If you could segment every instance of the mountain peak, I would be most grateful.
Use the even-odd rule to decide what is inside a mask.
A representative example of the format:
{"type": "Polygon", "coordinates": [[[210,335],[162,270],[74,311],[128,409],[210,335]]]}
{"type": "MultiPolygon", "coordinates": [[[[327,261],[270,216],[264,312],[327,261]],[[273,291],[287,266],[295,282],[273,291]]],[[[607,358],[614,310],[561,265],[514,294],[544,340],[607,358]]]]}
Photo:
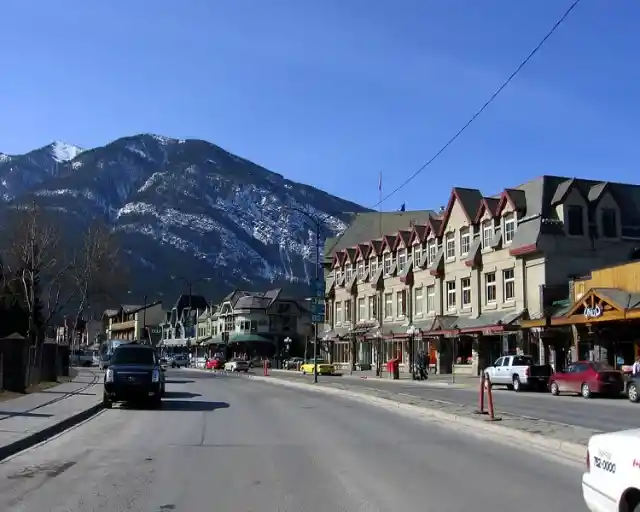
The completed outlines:
{"type": "Polygon", "coordinates": [[[58,162],[66,162],[72,160],[81,154],[85,150],[78,146],[66,143],[62,141],[53,141],[48,147],[54,160],[58,162]]]}

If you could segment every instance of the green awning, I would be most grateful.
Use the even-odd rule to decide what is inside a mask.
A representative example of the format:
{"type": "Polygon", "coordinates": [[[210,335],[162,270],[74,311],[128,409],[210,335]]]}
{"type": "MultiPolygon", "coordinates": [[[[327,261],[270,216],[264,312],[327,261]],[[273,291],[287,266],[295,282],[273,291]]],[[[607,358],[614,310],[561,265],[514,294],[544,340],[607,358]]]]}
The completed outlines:
{"type": "Polygon", "coordinates": [[[251,342],[260,343],[273,343],[273,340],[256,334],[234,333],[229,338],[229,343],[247,343],[251,342]]]}

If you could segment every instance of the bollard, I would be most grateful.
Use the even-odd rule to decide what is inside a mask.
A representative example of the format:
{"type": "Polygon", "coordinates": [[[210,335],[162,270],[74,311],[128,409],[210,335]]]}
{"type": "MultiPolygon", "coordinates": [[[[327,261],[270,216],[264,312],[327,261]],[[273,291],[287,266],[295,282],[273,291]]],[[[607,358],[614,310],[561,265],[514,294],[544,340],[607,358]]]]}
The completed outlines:
{"type": "Polygon", "coordinates": [[[479,398],[478,409],[474,413],[483,415],[488,413],[485,410],[484,404],[485,394],[485,388],[490,388],[490,384],[486,377],[485,373],[482,372],[480,380],[479,394],[479,398]]]}
{"type": "Polygon", "coordinates": [[[489,385],[487,388],[487,396],[489,413],[489,417],[486,421],[499,421],[503,418],[497,417],[495,415],[495,411],[493,399],[492,394],[492,387],[489,385]]]}
{"type": "Polygon", "coordinates": [[[263,362],[263,374],[264,376],[268,376],[268,362],[269,361],[265,360],[263,362]]]}

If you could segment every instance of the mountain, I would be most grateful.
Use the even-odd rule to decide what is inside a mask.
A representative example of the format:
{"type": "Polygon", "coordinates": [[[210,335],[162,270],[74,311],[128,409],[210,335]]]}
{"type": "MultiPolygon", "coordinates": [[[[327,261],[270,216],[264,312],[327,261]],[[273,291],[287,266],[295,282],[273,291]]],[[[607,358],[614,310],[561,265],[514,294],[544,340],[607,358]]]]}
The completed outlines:
{"type": "Polygon", "coordinates": [[[193,290],[218,299],[233,288],[258,289],[280,286],[303,294],[314,271],[315,251],[315,225],[299,209],[320,221],[322,237],[334,236],[343,231],[353,214],[368,209],[307,185],[292,181],[204,140],[179,140],[148,133],[118,139],[102,147],[84,149],[59,141],[22,155],[0,154],[0,196],[7,206],[35,200],[52,215],[59,216],[68,232],[78,231],[90,220],[100,219],[112,226],[125,252],[130,278],[129,295],[139,301],[144,294],[156,299],[159,293],[166,302],[187,288],[186,281],[198,281],[193,290]]]}

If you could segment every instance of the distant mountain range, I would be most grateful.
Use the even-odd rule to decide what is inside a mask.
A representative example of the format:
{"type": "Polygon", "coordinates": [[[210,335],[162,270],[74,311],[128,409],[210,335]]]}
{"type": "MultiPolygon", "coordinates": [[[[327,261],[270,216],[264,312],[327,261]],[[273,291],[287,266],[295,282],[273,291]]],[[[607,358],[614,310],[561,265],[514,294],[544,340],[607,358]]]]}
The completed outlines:
{"type": "Polygon", "coordinates": [[[344,230],[353,213],[367,211],[364,207],[329,194],[310,186],[294,182],[204,140],[180,140],[148,134],[120,138],[102,147],[84,149],[59,141],[21,155],[0,154],[0,195],[7,206],[34,198],[53,215],[59,215],[69,230],[78,229],[91,219],[103,219],[118,235],[131,276],[130,297],[139,301],[144,294],[168,302],[187,287],[181,278],[193,281],[207,277],[193,286],[193,291],[217,299],[235,288],[259,290],[279,286],[303,294],[313,270],[315,243],[312,225],[306,217],[290,208],[298,208],[322,219],[323,237],[335,236],[344,230]]]}

